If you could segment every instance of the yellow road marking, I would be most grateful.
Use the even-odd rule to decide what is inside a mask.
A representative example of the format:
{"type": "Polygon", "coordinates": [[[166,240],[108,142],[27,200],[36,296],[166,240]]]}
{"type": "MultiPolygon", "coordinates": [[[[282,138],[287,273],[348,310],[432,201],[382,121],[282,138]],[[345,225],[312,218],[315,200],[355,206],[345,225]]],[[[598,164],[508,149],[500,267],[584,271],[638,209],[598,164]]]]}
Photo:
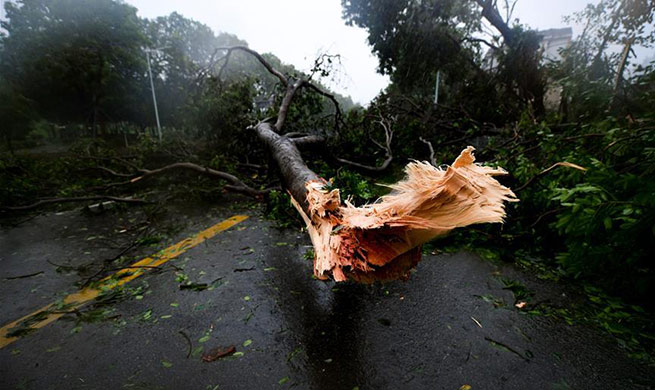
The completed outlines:
{"type": "MultiPolygon", "coordinates": [[[[236,215],[167,248],[150,257],[143,258],[129,267],[121,269],[114,274],[101,280],[97,287],[88,287],[67,296],[63,300],[67,311],[79,308],[97,297],[104,291],[118,287],[136,278],[152,268],[160,265],[174,258],[221,232],[245,220],[249,216],[241,215],[236,215]]],[[[0,350],[20,338],[8,336],[10,330],[33,317],[41,314],[42,318],[36,319],[28,326],[33,329],[39,329],[62,317],[65,313],[50,313],[49,310],[55,308],[55,303],[44,306],[30,314],[8,324],[0,328],[0,350]]]]}

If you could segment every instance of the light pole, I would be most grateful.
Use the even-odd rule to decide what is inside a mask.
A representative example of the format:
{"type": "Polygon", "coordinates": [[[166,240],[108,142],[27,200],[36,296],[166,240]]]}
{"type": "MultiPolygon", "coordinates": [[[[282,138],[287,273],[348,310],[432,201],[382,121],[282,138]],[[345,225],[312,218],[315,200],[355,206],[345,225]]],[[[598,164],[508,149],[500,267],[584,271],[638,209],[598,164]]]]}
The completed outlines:
{"type": "Polygon", "coordinates": [[[438,69],[436,76],[435,89],[434,99],[434,103],[435,107],[438,105],[439,91],[440,81],[441,77],[441,73],[438,69]]]}
{"type": "Polygon", "coordinates": [[[162,138],[162,134],[160,122],[158,112],[156,97],[153,80],[151,68],[150,57],[150,53],[151,49],[146,49],[147,63],[148,67],[148,71],[150,82],[152,94],[154,108],[156,120],[158,137],[161,144],[162,138]]]}

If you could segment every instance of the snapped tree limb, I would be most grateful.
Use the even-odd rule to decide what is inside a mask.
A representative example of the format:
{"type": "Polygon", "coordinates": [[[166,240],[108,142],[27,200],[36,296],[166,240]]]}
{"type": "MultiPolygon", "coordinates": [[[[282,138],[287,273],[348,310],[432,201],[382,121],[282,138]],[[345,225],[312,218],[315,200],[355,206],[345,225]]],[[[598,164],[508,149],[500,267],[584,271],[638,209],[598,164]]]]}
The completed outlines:
{"type": "Polygon", "coordinates": [[[391,146],[393,138],[393,132],[392,121],[380,116],[380,120],[376,121],[376,123],[380,124],[384,131],[385,139],[384,145],[377,141],[370,135],[369,138],[376,146],[385,151],[385,159],[381,165],[377,166],[371,166],[336,157],[336,161],[345,164],[350,165],[356,168],[371,172],[381,172],[387,169],[393,160],[392,150],[391,146]]]}
{"type": "Polygon", "coordinates": [[[305,183],[307,200],[305,205],[298,202],[296,196],[292,202],[305,221],[315,250],[314,273],[317,278],[324,279],[331,277],[338,281],[352,279],[361,282],[405,278],[409,277],[409,271],[420,261],[422,244],[436,237],[441,236],[456,228],[478,223],[502,222],[505,215],[504,201],[517,201],[513,192],[496,181],[493,176],[505,174],[505,170],[474,165],[473,147],[467,147],[455,161],[453,165],[444,170],[427,163],[413,162],[407,165],[405,179],[391,186],[393,191],[373,204],[356,208],[348,202],[342,203],[338,189],[327,190],[325,180],[310,180],[305,183]]]}
{"type": "Polygon", "coordinates": [[[149,202],[141,199],[116,197],[114,196],[97,195],[97,196],[70,197],[64,198],[54,198],[42,199],[32,204],[21,206],[8,206],[4,207],[5,210],[16,211],[26,211],[38,208],[38,207],[49,204],[67,203],[88,201],[105,200],[117,202],[139,204],[144,204],[149,202]]]}

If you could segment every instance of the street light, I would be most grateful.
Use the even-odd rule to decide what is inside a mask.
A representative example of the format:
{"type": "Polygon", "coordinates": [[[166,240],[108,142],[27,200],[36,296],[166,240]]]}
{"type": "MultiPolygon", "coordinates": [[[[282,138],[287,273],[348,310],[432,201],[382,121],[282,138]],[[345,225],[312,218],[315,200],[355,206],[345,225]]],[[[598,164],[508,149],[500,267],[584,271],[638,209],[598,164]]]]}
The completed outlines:
{"type": "Polygon", "coordinates": [[[147,60],[148,70],[152,94],[154,108],[156,120],[158,136],[160,143],[162,142],[162,134],[157,104],[156,97],[153,80],[151,68],[150,57],[150,51],[156,51],[166,48],[161,46],[161,48],[153,49],[145,48],[147,60]]]}

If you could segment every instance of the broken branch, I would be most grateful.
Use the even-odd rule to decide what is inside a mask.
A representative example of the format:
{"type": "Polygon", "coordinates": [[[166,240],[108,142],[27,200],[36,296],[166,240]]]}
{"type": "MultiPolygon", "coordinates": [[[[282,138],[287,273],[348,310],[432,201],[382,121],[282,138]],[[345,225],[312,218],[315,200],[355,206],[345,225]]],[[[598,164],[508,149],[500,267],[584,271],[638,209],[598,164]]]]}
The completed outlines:
{"type": "Polygon", "coordinates": [[[381,125],[384,130],[385,138],[385,144],[383,145],[376,140],[371,136],[369,136],[370,140],[378,147],[385,151],[385,159],[380,166],[371,166],[340,158],[335,158],[338,162],[371,172],[381,172],[387,169],[393,160],[391,145],[393,138],[393,130],[390,121],[381,116],[379,120],[375,122],[381,125]]]}
{"type": "Polygon", "coordinates": [[[231,174],[188,162],[181,162],[172,164],[153,170],[141,169],[142,175],[125,182],[111,184],[108,186],[117,186],[129,184],[174,170],[192,170],[206,175],[224,180],[231,184],[224,185],[225,190],[236,192],[255,197],[262,197],[266,195],[267,191],[257,190],[247,185],[235,176],[231,174]]]}
{"type": "Polygon", "coordinates": [[[57,198],[43,199],[30,205],[20,206],[9,206],[2,208],[6,210],[17,211],[22,211],[31,210],[44,205],[48,204],[63,203],[80,202],[84,201],[107,200],[118,202],[138,204],[151,203],[142,199],[128,198],[124,198],[112,196],[107,196],[101,195],[99,196],[71,197],[69,198],[57,198]]]}
{"type": "Polygon", "coordinates": [[[536,180],[556,168],[561,166],[576,169],[584,172],[588,169],[572,163],[566,162],[557,162],[548,168],[543,170],[538,174],[529,179],[528,181],[515,190],[516,193],[526,188],[536,180]]]}
{"type": "Polygon", "coordinates": [[[419,140],[426,144],[428,147],[430,152],[430,156],[429,157],[430,161],[433,166],[436,166],[435,153],[434,149],[431,142],[427,140],[422,137],[419,137],[419,140]]]}

